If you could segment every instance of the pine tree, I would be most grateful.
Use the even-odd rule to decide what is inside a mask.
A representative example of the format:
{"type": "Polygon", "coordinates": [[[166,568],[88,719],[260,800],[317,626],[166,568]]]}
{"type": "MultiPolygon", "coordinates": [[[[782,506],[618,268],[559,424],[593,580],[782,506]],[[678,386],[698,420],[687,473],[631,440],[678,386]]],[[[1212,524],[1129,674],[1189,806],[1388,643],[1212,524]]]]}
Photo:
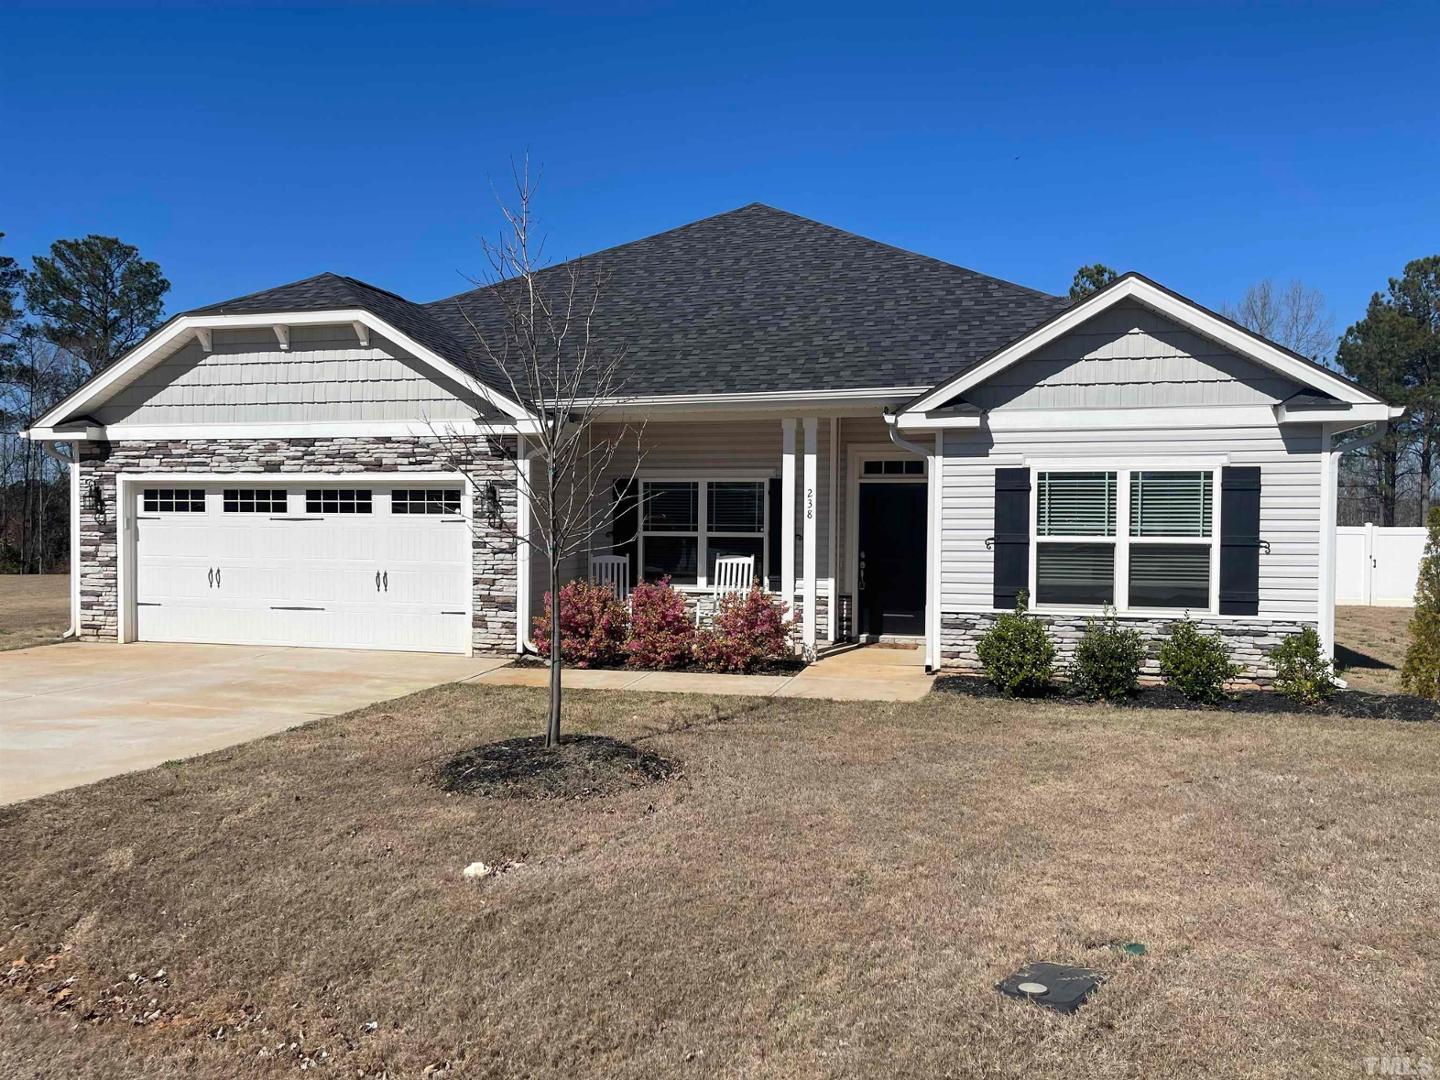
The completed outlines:
{"type": "Polygon", "coordinates": [[[1440,506],[1431,508],[1428,518],[1428,539],[1421,563],[1415,599],[1415,610],[1409,626],[1410,642],[1402,671],[1402,684],[1408,692],[1440,701],[1440,506]]]}

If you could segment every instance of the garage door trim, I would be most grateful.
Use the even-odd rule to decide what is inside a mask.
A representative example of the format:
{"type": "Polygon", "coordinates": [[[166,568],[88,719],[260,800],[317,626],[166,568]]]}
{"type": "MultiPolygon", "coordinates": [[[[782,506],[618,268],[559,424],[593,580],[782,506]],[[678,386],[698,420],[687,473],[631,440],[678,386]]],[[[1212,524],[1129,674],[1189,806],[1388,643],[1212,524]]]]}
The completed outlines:
{"type": "MultiPolygon", "coordinates": [[[[464,495],[464,505],[470,508],[472,522],[476,495],[471,478],[459,471],[431,470],[395,472],[308,472],[304,471],[256,473],[171,471],[167,472],[123,472],[116,475],[115,505],[107,508],[109,514],[118,515],[117,542],[117,640],[122,643],[136,642],[136,495],[141,485],[226,485],[235,487],[316,484],[351,486],[368,484],[400,487],[408,483],[419,485],[440,484],[461,485],[464,495]]],[[[474,626],[473,564],[470,570],[472,586],[465,591],[466,627],[474,626]]],[[[473,640],[468,650],[473,653],[473,640]]]]}

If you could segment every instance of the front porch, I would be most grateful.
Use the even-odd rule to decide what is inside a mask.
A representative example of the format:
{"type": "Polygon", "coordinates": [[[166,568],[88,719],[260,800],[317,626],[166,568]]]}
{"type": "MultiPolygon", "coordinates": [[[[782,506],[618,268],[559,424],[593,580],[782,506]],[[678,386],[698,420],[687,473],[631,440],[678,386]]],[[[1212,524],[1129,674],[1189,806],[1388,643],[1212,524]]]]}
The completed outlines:
{"type": "MultiPolygon", "coordinates": [[[[590,558],[614,554],[628,559],[631,582],[666,578],[696,603],[714,595],[716,560],[723,556],[750,557],[762,586],[787,602],[797,627],[797,646],[812,657],[849,642],[903,642],[921,645],[924,667],[938,667],[935,545],[938,493],[934,486],[936,442],[927,435],[924,445],[893,437],[879,405],[838,415],[739,415],[717,420],[715,412],[646,417],[637,447],[629,442],[610,464],[601,487],[615,506],[612,526],[563,566],[563,580],[590,576],[590,558]]],[[[548,580],[544,560],[534,552],[521,562],[519,647],[523,649],[531,615],[541,609],[548,580]]],[[[595,440],[614,439],[620,427],[596,427],[595,440]]]]}

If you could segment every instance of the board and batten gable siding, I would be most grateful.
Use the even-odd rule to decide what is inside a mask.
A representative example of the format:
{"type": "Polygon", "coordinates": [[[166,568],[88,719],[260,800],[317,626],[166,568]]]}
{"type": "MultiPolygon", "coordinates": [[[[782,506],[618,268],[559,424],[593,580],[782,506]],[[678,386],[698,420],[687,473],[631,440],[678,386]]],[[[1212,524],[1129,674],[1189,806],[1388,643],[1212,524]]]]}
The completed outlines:
{"type": "Polygon", "coordinates": [[[1080,470],[1087,460],[1134,462],[1138,467],[1158,457],[1174,463],[1187,457],[1261,467],[1260,536],[1271,548],[1259,557],[1259,617],[1315,623],[1318,605],[1321,504],[1321,436],[1317,425],[1282,432],[1278,426],[1232,427],[1207,423],[1207,410],[1197,409],[1194,423],[1166,430],[1044,430],[947,433],[942,491],[942,613],[993,611],[992,577],[994,555],[985,542],[993,533],[995,469],[1039,460],[1072,462],[1080,470]]]}
{"type": "Polygon", "coordinates": [[[1271,405],[1297,392],[1299,386],[1137,303],[1120,303],[1097,314],[1067,334],[965,393],[965,399],[985,410],[1017,410],[1195,406],[1271,405]]]}
{"type": "Polygon", "coordinates": [[[283,351],[270,328],[214,330],[209,354],[194,340],[128,385],[97,410],[96,419],[103,424],[268,423],[372,421],[442,421],[501,417],[495,408],[442,377],[380,334],[371,333],[369,347],[363,347],[350,324],[291,327],[289,349],[283,351]]]}

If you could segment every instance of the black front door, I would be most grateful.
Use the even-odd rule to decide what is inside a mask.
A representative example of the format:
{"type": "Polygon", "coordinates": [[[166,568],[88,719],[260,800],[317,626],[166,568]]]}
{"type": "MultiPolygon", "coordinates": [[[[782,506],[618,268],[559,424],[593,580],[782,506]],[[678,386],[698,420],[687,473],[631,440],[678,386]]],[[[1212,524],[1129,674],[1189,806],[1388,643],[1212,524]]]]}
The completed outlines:
{"type": "Polygon", "coordinates": [[[859,485],[859,545],[857,569],[859,628],[861,636],[890,635],[924,636],[924,620],[927,547],[926,531],[926,485],[918,483],[863,483],[859,485]]]}

